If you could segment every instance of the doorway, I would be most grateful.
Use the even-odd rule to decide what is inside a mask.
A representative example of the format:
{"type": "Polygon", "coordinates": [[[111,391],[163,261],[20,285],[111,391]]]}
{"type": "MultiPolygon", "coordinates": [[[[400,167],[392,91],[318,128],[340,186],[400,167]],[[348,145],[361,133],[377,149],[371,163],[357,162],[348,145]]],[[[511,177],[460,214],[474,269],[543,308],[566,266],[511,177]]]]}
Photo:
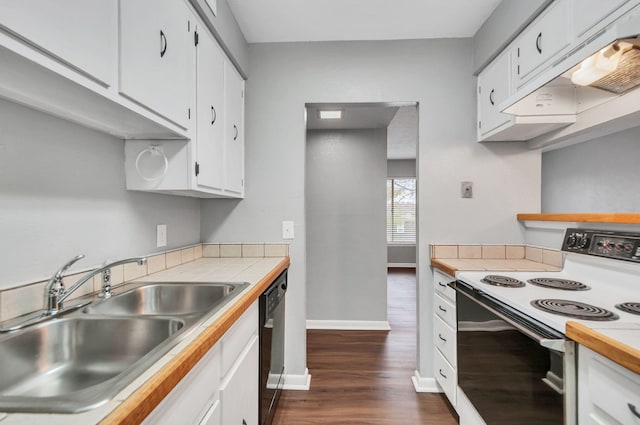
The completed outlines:
{"type": "Polygon", "coordinates": [[[415,268],[417,227],[416,212],[417,103],[383,103],[343,104],[306,104],[307,119],[305,189],[307,264],[307,329],[389,329],[387,272],[391,256],[401,255],[402,261],[393,260],[396,265],[415,268]],[[401,195],[394,206],[396,215],[390,222],[388,200],[390,170],[398,180],[398,166],[402,169],[402,178],[413,180],[413,196],[401,195]],[[397,209],[408,207],[407,201],[412,201],[414,210],[412,220],[397,209]],[[389,244],[389,234],[396,236],[393,246],[389,244]]]}

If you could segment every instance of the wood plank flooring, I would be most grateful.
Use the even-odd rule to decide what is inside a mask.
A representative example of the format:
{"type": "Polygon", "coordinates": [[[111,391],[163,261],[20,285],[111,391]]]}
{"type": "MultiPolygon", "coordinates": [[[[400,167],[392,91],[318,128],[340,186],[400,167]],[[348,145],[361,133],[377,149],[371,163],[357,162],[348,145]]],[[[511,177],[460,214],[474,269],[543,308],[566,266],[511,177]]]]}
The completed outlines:
{"type": "Polygon", "coordinates": [[[309,330],[307,338],[308,352],[307,362],[312,378],[310,391],[284,391],[272,425],[415,425],[419,424],[438,425],[457,425],[457,418],[442,394],[416,393],[411,380],[416,364],[416,330],[415,271],[411,269],[389,269],[388,279],[389,297],[388,313],[392,331],[341,331],[309,330]]]}

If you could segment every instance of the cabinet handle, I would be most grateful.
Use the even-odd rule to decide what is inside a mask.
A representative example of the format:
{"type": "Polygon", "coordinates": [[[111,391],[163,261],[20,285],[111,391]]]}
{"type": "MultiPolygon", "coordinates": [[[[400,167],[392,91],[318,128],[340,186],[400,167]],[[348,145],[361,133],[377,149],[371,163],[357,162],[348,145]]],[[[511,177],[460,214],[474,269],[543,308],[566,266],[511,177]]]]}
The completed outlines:
{"type": "Polygon", "coordinates": [[[493,98],[493,97],[495,90],[496,89],[492,89],[489,95],[489,98],[491,105],[495,105],[493,98]]]}
{"type": "Polygon", "coordinates": [[[217,117],[217,113],[214,107],[215,106],[211,106],[212,117],[211,124],[212,126],[215,122],[217,117]]]}
{"type": "Polygon", "coordinates": [[[440,340],[441,339],[443,342],[447,342],[447,338],[446,340],[439,332],[438,336],[440,340]]]}
{"type": "Polygon", "coordinates": [[[443,282],[438,282],[438,285],[444,288],[446,288],[447,285],[442,283],[443,282]]]}
{"type": "Polygon", "coordinates": [[[636,406],[630,403],[628,403],[628,406],[631,411],[635,417],[640,418],[640,414],[636,408],[636,406]]]}
{"type": "Polygon", "coordinates": [[[238,133],[238,128],[235,124],[233,127],[234,127],[234,135],[233,139],[234,141],[237,140],[239,132],[238,133]]]}
{"type": "Polygon", "coordinates": [[[160,34],[160,45],[161,47],[160,51],[160,55],[161,59],[165,54],[167,49],[167,40],[165,35],[163,31],[161,29],[160,34]]]}
{"type": "Polygon", "coordinates": [[[439,369],[439,373],[443,378],[447,379],[447,376],[443,373],[441,369],[439,369]]]}
{"type": "Polygon", "coordinates": [[[242,425],[247,425],[247,423],[245,419],[242,420],[242,425]]]}
{"type": "Polygon", "coordinates": [[[536,40],[536,48],[539,54],[543,53],[542,52],[541,42],[542,38],[542,33],[540,32],[537,37],[536,40]]]}
{"type": "Polygon", "coordinates": [[[439,305],[438,308],[439,306],[439,310],[446,313],[447,311],[446,309],[439,305]]]}

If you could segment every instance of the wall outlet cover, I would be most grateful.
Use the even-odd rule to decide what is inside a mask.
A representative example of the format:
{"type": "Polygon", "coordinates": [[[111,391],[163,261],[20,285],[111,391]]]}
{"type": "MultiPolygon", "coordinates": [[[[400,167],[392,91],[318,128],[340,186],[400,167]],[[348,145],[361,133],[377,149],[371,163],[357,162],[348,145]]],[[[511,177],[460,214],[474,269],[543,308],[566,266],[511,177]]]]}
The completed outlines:
{"type": "Polygon", "coordinates": [[[473,183],[468,181],[464,181],[462,182],[461,183],[461,197],[464,198],[473,198],[473,183]]]}
{"type": "Polygon", "coordinates": [[[165,247],[167,244],[167,225],[165,224],[158,224],[157,227],[156,235],[157,239],[157,247],[165,247]]]}
{"type": "Polygon", "coordinates": [[[288,240],[294,239],[294,222],[292,221],[283,221],[282,224],[282,238],[285,239],[290,239],[288,240]]]}

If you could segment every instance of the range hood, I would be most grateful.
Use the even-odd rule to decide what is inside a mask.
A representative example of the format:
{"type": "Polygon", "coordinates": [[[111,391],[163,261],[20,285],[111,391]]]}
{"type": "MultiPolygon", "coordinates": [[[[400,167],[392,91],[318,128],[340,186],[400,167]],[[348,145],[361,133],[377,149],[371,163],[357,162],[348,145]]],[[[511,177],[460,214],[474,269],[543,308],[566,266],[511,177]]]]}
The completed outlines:
{"type": "Polygon", "coordinates": [[[503,112],[519,117],[544,116],[550,115],[549,104],[562,105],[562,113],[576,115],[575,123],[536,137],[529,142],[530,147],[541,147],[566,141],[562,146],[609,134],[636,126],[640,123],[640,7],[636,7],[620,17],[605,28],[581,43],[560,58],[547,70],[521,88],[517,94],[505,100],[500,106],[503,112]]]}

